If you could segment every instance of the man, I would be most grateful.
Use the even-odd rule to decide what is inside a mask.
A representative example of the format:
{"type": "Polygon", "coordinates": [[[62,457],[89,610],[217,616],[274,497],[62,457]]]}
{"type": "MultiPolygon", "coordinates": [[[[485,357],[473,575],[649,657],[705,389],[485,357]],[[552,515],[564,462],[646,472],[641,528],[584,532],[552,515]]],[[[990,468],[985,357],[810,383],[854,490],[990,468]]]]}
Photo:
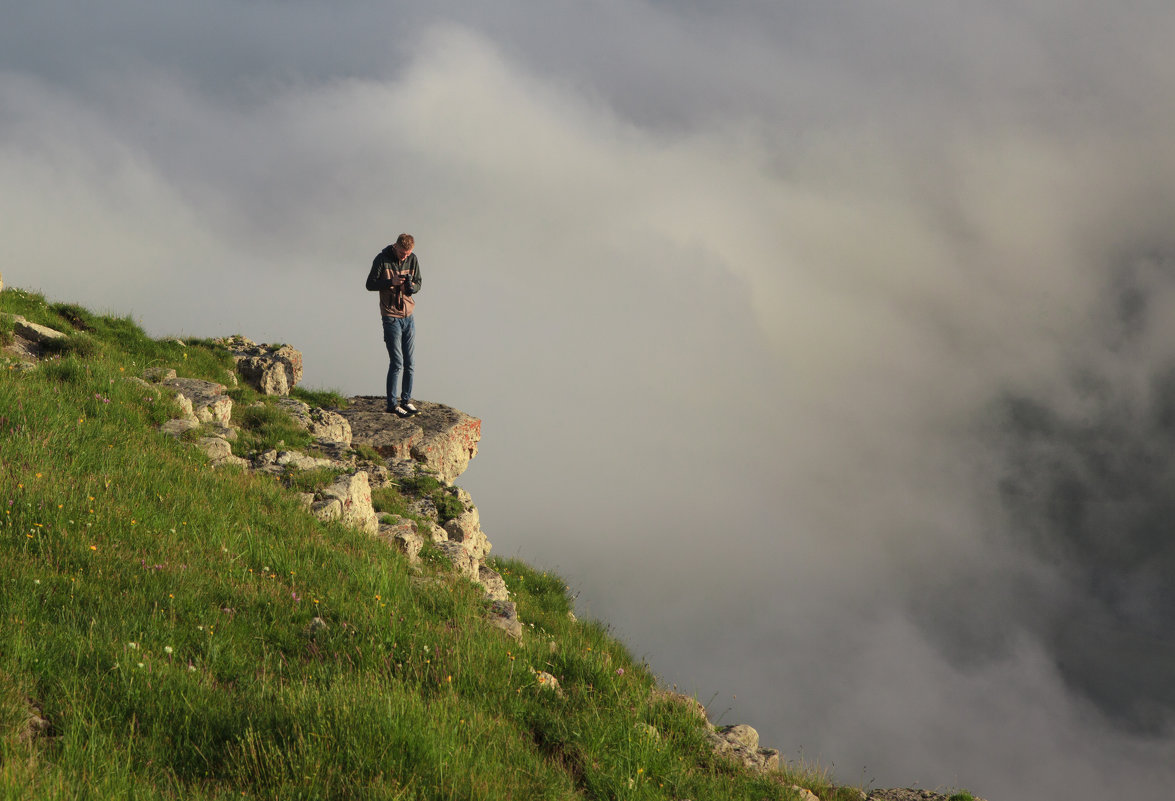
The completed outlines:
{"type": "Polygon", "coordinates": [[[386,382],[387,411],[402,417],[414,415],[418,411],[411,401],[414,370],[414,295],[419,292],[422,284],[420,268],[414,250],[414,237],[409,234],[401,234],[394,243],[381,251],[375,258],[366,281],[367,291],[378,291],[385,343],[390,359],[386,382]],[[396,391],[402,369],[403,380],[398,396],[396,391]]]}

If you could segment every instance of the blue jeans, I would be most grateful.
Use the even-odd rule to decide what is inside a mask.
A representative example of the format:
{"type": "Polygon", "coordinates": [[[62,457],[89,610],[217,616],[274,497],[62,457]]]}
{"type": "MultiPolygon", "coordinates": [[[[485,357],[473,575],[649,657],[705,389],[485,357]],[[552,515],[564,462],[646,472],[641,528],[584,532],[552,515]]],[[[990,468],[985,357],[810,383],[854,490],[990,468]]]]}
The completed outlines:
{"type": "Polygon", "coordinates": [[[388,408],[394,407],[397,402],[397,387],[401,370],[403,370],[402,390],[399,396],[401,403],[406,403],[411,399],[414,370],[414,346],[415,332],[414,319],[411,315],[404,318],[382,317],[384,340],[390,358],[386,381],[386,395],[388,408]]]}

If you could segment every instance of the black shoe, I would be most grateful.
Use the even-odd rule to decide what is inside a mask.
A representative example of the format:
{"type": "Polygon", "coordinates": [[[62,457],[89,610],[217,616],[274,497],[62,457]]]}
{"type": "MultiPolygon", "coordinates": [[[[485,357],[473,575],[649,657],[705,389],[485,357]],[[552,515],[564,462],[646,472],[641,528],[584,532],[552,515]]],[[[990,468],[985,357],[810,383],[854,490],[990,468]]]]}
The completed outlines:
{"type": "Polygon", "coordinates": [[[404,403],[400,404],[401,408],[402,408],[406,411],[408,416],[412,416],[418,414],[418,409],[409,401],[404,403]]]}
{"type": "Polygon", "coordinates": [[[403,405],[397,404],[392,411],[398,416],[402,418],[410,417],[411,413],[403,405]]]}

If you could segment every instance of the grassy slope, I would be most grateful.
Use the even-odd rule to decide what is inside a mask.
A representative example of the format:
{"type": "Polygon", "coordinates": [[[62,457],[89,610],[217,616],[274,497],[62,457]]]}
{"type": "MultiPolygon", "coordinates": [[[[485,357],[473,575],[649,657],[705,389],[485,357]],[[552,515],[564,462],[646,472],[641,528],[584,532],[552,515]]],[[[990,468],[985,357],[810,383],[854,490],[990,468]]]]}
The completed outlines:
{"type": "MultiPolygon", "coordinates": [[[[0,292],[0,309],[75,333],[57,356],[32,371],[0,370],[0,798],[541,799],[783,799],[790,791],[713,758],[701,723],[679,704],[650,699],[656,679],[598,624],[573,622],[563,580],[514,561],[497,562],[528,625],[522,644],[483,623],[481,591],[434,565],[422,579],[388,545],[357,532],[313,519],[275,480],[233,470],[213,471],[196,449],[152,430],[177,409],[127,378],[150,366],[173,366],[183,375],[224,380],[227,357],[210,345],[151,340],[128,318],[104,317],[17,291],[0,292]],[[52,724],[48,736],[27,737],[27,720],[36,711],[52,724]],[[540,686],[535,670],[558,676],[562,697],[540,686]],[[315,632],[315,616],[328,624],[315,632]]],[[[789,775],[829,799],[836,794],[820,775],[789,775]]]]}

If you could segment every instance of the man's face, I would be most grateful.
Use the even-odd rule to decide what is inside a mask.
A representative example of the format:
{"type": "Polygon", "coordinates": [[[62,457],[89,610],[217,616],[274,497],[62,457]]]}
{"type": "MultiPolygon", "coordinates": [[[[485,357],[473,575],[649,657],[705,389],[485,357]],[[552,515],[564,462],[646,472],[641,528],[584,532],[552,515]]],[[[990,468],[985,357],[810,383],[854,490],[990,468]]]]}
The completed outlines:
{"type": "Polygon", "coordinates": [[[392,246],[396,255],[397,261],[402,261],[413,252],[411,248],[403,248],[400,244],[396,243],[392,246]]]}

